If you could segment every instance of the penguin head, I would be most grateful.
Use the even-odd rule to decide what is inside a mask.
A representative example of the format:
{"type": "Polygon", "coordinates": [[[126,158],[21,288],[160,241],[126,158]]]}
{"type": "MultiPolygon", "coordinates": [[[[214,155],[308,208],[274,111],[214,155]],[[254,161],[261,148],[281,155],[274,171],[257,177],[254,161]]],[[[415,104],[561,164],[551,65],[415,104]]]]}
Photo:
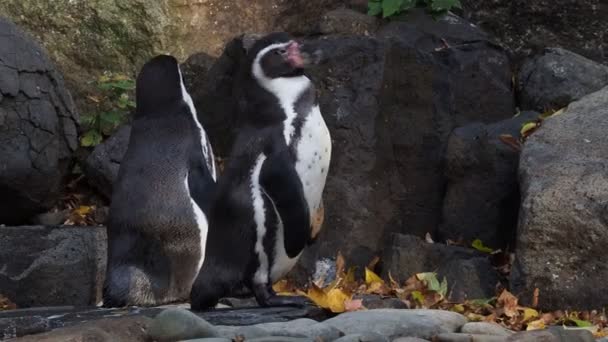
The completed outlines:
{"type": "Polygon", "coordinates": [[[164,113],[169,109],[184,102],[186,95],[189,96],[185,90],[181,73],[178,62],[173,56],[167,55],[158,55],[145,63],[137,77],[136,84],[136,116],[159,114],[164,113]]]}
{"type": "Polygon", "coordinates": [[[303,70],[310,62],[308,55],[301,51],[301,45],[288,34],[283,32],[275,32],[267,35],[256,41],[248,51],[247,54],[253,76],[258,79],[262,77],[272,79],[282,77],[295,77],[303,74],[303,70]]]}

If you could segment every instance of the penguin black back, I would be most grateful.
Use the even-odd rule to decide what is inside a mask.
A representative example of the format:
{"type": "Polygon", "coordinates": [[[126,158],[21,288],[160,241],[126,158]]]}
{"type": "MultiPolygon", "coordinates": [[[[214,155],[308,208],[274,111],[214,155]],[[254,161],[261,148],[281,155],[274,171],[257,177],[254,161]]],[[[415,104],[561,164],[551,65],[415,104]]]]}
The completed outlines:
{"type": "Polygon", "coordinates": [[[192,101],[184,86],[177,60],[170,56],[161,55],[150,60],[142,68],[136,81],[136,113],[133,120],[129,143],[113,188],[108,225],[108,266],[104,291],[104,306],[140,305],[156,305],[187,299],[190,287],[203,262],[208,227],[205,213],[209,208],[215,185],[215,168],[213,154],[205,133],[198,121],[192,101]]]}

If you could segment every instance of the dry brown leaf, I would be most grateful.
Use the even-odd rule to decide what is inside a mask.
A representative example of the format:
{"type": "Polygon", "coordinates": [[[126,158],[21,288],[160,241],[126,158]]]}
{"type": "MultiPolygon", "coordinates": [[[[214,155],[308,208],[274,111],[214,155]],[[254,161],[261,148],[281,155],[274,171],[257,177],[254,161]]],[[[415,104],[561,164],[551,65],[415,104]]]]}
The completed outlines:
{"type": "Polygon", "coordinates": [[[349,312],[352,311],[356,311],[366,309],[363,305],[363,300],[361,299],[346,299],[344,303],[345,311],[349,312]]]}
{"type": "Polygon", "coordinates": [[[539,295],[539,288],[535,288],[534,293],[533,291],[532,307],[538,307],[539,295]]]}
{"type": "Polygon", "coordinates": [[[381,259],[377,256],[375,256],[369,263],[367,266],[368,269],[373,270],[374,270],[376,266],[380,260],[381,259]]]}
{"type": "Polygon", "coordinates": [[[518,304],[518,299],[514,296],[507,290],[503,290],[501,294],[497,300],[497,306],[504,308],[504,314],[509,317],[512,318],[518,315],[518,310],[517,312],[518,304]]]}
{"type": "Polygon", "coordinates": [[[345,260],[341,252],[338,252],[338,254],[336,258],[336,272],[337,278],[339,275],[343,275],[345,270],[345,260]]]}

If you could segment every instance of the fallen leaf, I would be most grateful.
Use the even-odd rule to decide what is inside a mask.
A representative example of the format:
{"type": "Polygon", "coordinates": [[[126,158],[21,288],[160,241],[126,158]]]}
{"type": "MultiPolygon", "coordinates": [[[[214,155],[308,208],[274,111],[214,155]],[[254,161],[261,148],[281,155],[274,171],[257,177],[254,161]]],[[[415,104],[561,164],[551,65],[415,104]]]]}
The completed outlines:
{"type": "Polygon", "coordinates": [[[516,151],[521,151],[521,143],[515,138],[511,135],[507,134],[503,134],[499,135],[499,140],[510,147],[516,151]]]}
{"type": "Polygon", "coordinates": [[[522,137],[526,137],[528,136],[535,130],[539,127],[539,124],[536,122],[528,122],[523,125],[520,131],[520,133],[522,137]]]}
{"type": "Polygon", "coordinates": [[[365,271],[365,281],[366,285],[370,286],[371,284],[376,282],[384,284],[384,281],[375,273],[368,268],[366,266],[365,271]]]}
{"type": "Polygon", "coordinates": [[[538,330],[543,329],[546,327],[545,323],[543,319],[539,319],[528,323],[526,329],[527,331],[534,330],[538,330]]]}
{"type": "Polygon", "coordinates": [[[378,256],[375,256],[369,263],[367,266],[368,269],[373,270],[374,270],[376,266],[380,259],[378,256]]]}
{"type": "Polygon", "coordinates": [[[539,317],[539,313],[535,309],[529,308],[523,308],[523,321],[525,322],[535,318],[539,317]]]}
{"type": "Polygon", "coordinates": [[[332,312],[336,313],[340,313],[345,311],[345,301],[350,300],[352,296],[347,294],[339,289],[331,289],[327,294],[327,306],[332,312]]]}
{"type": "Polygon", "coordinates": [[[336,258],[336,273],[337,275],[341,275],[344,273],[345,267],[345,260],[341,252],[338,252],[338,254],[336,258]]]}
{"type": "Polygon", "coordinates": [[[493,249],[486,246],[483,243],[480,239],[475,239],[472,243],[472,247],[477,250],[481,252],[487,253],[491,253],[494,251],[493,249]]]}
{"type": "Polygon", "coordinates": [[[533,291],[532,307],[538,307],[539,295],[539,288],[535,288],[534,293],[533,291]]]}
{"type": "Polygon", "coordinates": [[[504,312],[507,317],[514,317],[518,315],[517,308],[518,304],[518,299],[509,292],[507,290],[503,290],[497,300],[497,306],[503,308],[504,312]]]}
{"type": "Polygon", "coordinates": [[[362,299],[348,299],[344,301],[344,307],[346,312],[355,311],[366,309],[364,308],[362,299]]]}
{"type": "Polygon", "coordinates": [[[411,294],[413,299],[419,303],[419,304],[423,304],[425,300],[424,299],[424,295],[419,291],[413,291],[411,294]]]}

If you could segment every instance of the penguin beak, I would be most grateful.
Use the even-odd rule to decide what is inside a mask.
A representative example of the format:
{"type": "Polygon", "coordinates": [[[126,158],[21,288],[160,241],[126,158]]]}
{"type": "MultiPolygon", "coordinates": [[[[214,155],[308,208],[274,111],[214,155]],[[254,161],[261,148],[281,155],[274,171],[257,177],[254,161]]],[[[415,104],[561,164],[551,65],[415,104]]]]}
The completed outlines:
{"type": "Polygon", "coordinates": [[[286,59],[287,61],[292,67],[297,68],[303,68],[305,64],[304,58],[302,56],[300,49],[300,44],[295,41],[291,41],[287,48],[287,55],[286,59]]]}

